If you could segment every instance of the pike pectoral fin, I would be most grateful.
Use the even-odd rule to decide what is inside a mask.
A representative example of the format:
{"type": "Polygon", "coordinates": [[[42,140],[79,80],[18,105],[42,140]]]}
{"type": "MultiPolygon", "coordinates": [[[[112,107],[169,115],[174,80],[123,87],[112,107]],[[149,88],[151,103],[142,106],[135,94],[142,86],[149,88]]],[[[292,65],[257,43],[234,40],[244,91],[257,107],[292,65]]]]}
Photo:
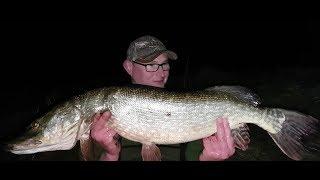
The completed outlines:
{"type": "Polygon", "coordinates": [[[232,133],[234,140],[236,148],[240,149],[244,151],[247,150],[248,146],[249,142],[250,144],[249,126],[248,128],[247,124],[241,124],[238,128],[234,129],[232,129],[232,133]]]}
{"type": "Polygon", "coordinates": [[[161,153],[159,148],[153,143],[151,144],[142,144],[142,148],[141,153],[143,161],[161,161],[161,153]]]}
{"type": "Polygon", "coordinates": [[[101,155],[104,151],[104,150],[99,144],[95,143],[93,139],[90,137],[90,133],[89,131],[82,135],[82,136],[80,139],[80,156],[82,160],[87,161],[94,161],[99,160],[101,155]]]}
{"type": "Polygon", "coordinates": [[[91,139],[89,138],[87,139],[80,139],[80,143],[81,157],[84,161],[88,161],[93,159],[92,155],[93,147],[93,143],[91,139]]]}

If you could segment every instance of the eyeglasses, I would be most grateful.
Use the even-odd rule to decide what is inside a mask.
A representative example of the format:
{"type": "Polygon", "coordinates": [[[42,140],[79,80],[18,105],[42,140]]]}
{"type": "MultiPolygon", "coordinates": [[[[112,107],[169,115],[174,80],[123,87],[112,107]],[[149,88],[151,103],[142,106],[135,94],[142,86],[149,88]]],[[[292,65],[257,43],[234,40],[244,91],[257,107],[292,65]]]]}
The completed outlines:
{"type": "Polygon", "coordinates": [[[146,71],[149,72],[156,72],[159,68],[159,66],[161,66],[163,71],[167,71],[170,70],[170,66],[168,62],[167,62],[160,64],[144,64],[133,61],[131,62],[144,66],[146,71]]]}

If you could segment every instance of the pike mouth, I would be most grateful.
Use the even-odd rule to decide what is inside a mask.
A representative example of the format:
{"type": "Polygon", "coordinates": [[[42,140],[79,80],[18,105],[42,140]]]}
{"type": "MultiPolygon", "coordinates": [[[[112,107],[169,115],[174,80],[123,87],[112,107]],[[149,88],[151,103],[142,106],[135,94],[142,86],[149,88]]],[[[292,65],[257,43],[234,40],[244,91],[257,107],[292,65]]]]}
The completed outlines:
{"type": "Polygon", "coordinates": [[[45,144],[45,142],[42,142],[38,140],[33,140],[31,139],[18,144],[13,144],[7,145],[7,151],[9,151],[15,154],[29,154],[41,152],[46,151],[65,150],[71,149],[75,144],[77,142],[73,139],[66,140],[58,143],[45,144]]]}

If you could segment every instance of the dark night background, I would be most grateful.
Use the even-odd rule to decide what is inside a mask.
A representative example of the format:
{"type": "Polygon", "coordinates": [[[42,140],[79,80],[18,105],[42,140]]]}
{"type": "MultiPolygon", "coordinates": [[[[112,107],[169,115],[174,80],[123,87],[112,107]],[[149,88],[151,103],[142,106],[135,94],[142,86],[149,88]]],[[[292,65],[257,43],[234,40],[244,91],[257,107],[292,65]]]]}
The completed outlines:
{"type": "MultiPolygon", "coordinates": [[[[311,17],[305,17],[298,20],[282,21],[159,21],[153,22],[149,21],[73,22],[1,22],[2,33],[1,38],[1,63],[1,121],[0,138],[5,139],[18,135],[26,125],[53,106],[73,96],[94,88],[127,83],[129,78],[122,67],[122,62],[126,57],[126,52],[129,42],[140,36],[148,34],[158,37],[167,47],[178,54],[178,61],[172,63],[172,69],[167,88],[175,88],[200,89],[211,86],[220,85],[240,85],[250,88],[259,94],[263,101],[263,106],[278,107],[300,111],[320,119],[320,67],[317,62],[319,58],[319,36],[318,22],[311,17]]],[[[269,137],[263,136],[262,141],[267,141],[271,145],[266,145],[262,148],[273,147],[280,157],[271,159],[285,159],[269,137]]],[[[252,140],[253,144],[258,141],[262,130],[253,128],[252,135],[257,140],[252,140]]],[[[6,160],[15,158],[5,154],[0,157],[6,160]]]]}

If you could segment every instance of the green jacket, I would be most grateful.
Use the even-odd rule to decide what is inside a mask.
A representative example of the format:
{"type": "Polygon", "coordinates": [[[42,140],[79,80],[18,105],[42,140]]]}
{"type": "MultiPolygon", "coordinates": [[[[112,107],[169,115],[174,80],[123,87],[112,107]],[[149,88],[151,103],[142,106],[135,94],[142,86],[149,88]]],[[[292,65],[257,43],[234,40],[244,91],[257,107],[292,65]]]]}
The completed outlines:
{"type": "MultiPolygon", "coordinates": [[[[185,145],[181,144],[167,145],[157,145],[160,149],[162,157],[162,161],[180,161],[184,159],[184,160],[189,161],[198,161],[200,153],[201,153],[203,148],[202,145],[202,141],[200,140],[196,140],[198,141],[193,141],[185,144],[185,145]]],[[[139,143],[128,140],[124,138],[122,138],[121,142],[122,146],[119,160],[122,161],[142,161],[141,152],[142,145],[139,143]]]]}

